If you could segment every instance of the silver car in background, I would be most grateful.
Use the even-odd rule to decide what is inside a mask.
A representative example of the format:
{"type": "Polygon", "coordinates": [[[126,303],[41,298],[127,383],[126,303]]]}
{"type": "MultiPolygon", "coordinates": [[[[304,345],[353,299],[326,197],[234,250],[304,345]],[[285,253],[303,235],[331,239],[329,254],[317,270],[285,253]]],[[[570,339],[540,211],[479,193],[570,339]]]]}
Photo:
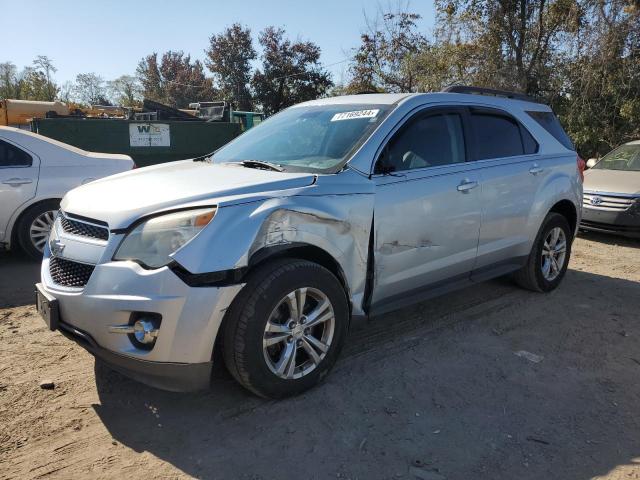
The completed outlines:
{"type": "Polygon", "coordinates": [[[35,259],[41,259],[48,236],[61,200],[67,191],[102,177],[131,170],[135,164],[128,155],[89,152],[31,132],[11,127],[0,127],[0,247],[13,248],[19,245],[25,253],[35,259]]]}
{"type": "Polygon", "coordinates": [[[360,95],[328,98],[296,105],[272,117],[209,156],[145,168],[78,187],[66,195],[46,249],[38,289],[38,309],[50,328],[61,332],[116,369],[147,384],[171,390],[193,390],[209,385],[213,358],[223,358],[228,369],[243,386],[262,397],[277,398],[300,393],[324,379],[335,362],[351,325],[433,296],[512,272],[518,284],[540,293],[556,289],[565,273],[581,211],[582,189],[580,161],[550,108],[515,94],[458,87],[457,93],[360,95]]]}
{"type": "Polygon", "coordinates": [[[606,155],[594,165],[588,164],[591,168],[585,172],[583,207],[583,215],[580,227],[586,230],[617,234],[634,238],[640,238],[640,140],[623,144],[606,155]]]}

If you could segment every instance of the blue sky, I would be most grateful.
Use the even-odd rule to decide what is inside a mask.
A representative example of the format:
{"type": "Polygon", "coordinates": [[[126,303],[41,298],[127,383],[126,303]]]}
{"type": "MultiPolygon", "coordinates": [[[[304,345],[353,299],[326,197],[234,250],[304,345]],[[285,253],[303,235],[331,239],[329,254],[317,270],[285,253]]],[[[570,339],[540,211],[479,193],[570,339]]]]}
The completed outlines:
{"type": "MultiPolygon", "coordinates": [[[[397,5],[397,1],[333,0],[310,1],[278,0],[269,1],[249,0],[185,0],[179,1],[157,0],[1,0],[3,40],[0,44],[0,62],[11,61],[20,69],[30,64],[36,55],[48,55],[58,69],[55,79],[60,83],[74,79],[77,73],[95,72],[108,81],[122,74],[133,74],[139,60],[153,51],[182,50],[202,60],[210,35],[235,22],[240,22],[253,30],[255,38],[260,30],[269,25],[283,26],[291,38],[315,41],[322,48],[322,62],[326,65],[343,60],[359,42],[359,36],[364,28],[364,12],[373,17],[380,6],[397,5]]],[[[419,25],[423,31],[430,32],[433,25],[434,9],[431,0],[413,0],[408,2],[411,10],[424,16],[419,25]]],[[[346,62],[328,68],[334,75],[334,80],[339,81],[346,68],[346,62]]]]}

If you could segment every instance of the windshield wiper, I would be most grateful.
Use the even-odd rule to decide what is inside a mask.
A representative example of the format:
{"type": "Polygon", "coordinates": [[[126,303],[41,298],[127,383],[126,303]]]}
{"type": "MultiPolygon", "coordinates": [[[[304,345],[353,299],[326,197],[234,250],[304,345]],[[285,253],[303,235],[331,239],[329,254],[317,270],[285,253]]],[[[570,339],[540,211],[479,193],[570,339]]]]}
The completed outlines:
{"type": "Polygon", "coordinates": [[[245,161],[238,162],[245,167],[250,168],[278,171],[279,172],[283,172],[284,168],[279,165],[267,162],[255,160],[243,160],[245,161]]]}

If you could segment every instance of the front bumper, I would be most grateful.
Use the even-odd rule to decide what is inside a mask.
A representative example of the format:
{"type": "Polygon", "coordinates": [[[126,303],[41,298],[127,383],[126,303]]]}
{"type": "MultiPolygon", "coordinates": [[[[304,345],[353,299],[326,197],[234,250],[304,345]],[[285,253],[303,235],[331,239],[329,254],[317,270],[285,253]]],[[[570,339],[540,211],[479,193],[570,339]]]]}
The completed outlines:
{"type": "Polygon", "coordinates": [[[640,238],[640,205],[636,204],[626,210],[619,211],[591,208],[587,206],[583,207],[582,219],[579,227],[586,230],[608,233],[612,233],[633,238],[640,238]]]}
{"type": "Polygon", "coordinates": [[[211,376],[212,361],[192,364],[182,363],[156,362],[136,359],[115,353],[99,346],[90,335],[62,321],[59,325],[59,330],[63,335],[79,344],[98,359],[102,361],[110,367],[128,377],[150,386],[160,389],[179,392],[197,391],[208,388],[211,376]]]}
{"type": "Polygon", "coordinates": [[[133,262],[108,262],[97,265],[85,286],[81,289],[61,287],[54,283],[49,272],[49,259],[47,254],[43,261],[41,275],[44,290],[58,301],[60,320],[59,328],[61,332],[78,343],[98,358],[124,374],[151,386],[176,391],[200,390],[208,385],[212,366],[213,349],[218,330],[227,309],[241,288],[241,284],[222,287],[189,287],[167,267],[148,271],[133,262]],[[133,312],[152,312],[162,316],[157,342],[150,351],[136,347],[126,335],[109,332],[109,326],[128,324],[133,312]]]}

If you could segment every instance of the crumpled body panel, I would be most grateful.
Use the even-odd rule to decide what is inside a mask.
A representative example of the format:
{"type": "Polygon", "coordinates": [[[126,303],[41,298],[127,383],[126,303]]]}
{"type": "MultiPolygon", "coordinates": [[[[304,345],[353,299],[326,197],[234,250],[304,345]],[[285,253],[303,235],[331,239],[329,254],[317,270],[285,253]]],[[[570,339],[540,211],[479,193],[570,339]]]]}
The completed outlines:
{"type": "Polygon", "coordinates": [[[249,266],[251,259],[263,249],[280,246],[311,245],[320,248],[336,260],[344,276],[355,314],[361,314],[362,300],[365,288],[369,239],[372,220],[374,199],[373,183],[367,178],[356,172],[345,172],[339,175],[320,176],[314,185],[293,192],[289,195],[237,204],[219,204],[217,215],[208,228],[190,242],[189,247],[177,252],[174,256],[175,260],[192,273],[202,273],[236,269],[249,266]]]}

